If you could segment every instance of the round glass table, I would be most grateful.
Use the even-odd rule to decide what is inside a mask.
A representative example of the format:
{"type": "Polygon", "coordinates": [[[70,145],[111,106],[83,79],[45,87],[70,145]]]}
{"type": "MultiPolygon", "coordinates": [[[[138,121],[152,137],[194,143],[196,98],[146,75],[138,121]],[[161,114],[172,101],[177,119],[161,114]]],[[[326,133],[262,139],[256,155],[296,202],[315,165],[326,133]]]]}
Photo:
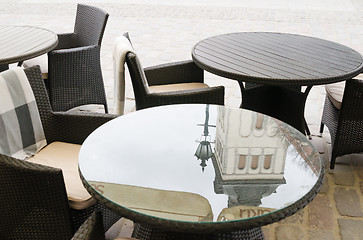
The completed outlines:
{"type": "Polygon", "coordinates": [[[79,157],[79,168],[82,181],[92,196],[108,207],[135,222],[134,237],[145,239],[260,239],[264,237],[260,227],[280,220],[297,212],[309,203],[318,193],[324,177],[324,169],[319,155],[307,138],[294,128],[272,117],[248,110],[227,108],[223,106],[196,104],[183,104],[149,108],[121,116],[99,127],[83,143],[79,157]]]}

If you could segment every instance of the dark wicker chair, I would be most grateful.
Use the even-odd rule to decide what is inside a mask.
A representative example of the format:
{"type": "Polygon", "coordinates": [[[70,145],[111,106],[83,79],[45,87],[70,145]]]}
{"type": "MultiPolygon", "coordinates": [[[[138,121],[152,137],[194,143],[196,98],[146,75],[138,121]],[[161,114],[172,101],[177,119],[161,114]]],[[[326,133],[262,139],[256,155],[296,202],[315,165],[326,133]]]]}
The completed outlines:
{"type": "MultiPolygon", "coordinates": [[[[37,239],[57,239],[57,233],[61,236],[67,236],[69,240],[73,234],[95,210],[102,212],[104,229],[108,230],[121,216],[111,211],[97,202],[84,210],[77,210],[69,207],[68,200],[61,170],[39,165],[25,161],[20,161],[11,157],[0,154],[0,181],[2,184],[2,189],[0,192],[0,206],[2,210],[0,216],[0,232],[11,239],[16,239],[12,234],[18,234],[17,231],[21,231],[18,236],[27,236],[25,234],[36,234],[37,239]],[[17,229],[19,225],[25,227],[17,229]],[[43,226],[43,228],[34,227],[34,226],[43,226]]],[[[86,113],[70,113],[62,112],[56,113],[52,111],[44,83],[41,77],[41,73],[39,67],[32,67],[25,70],[36,100],[46,139],[48,144],[57,141],[78,144],[82,144],[86,137],[99,126],[116,117],[108,114],[86,113]]],[[[32,239],[30,238],[24,237],[21,239],[32,239]]],[[[64,237],[58,239],[68,239],[64,237]]]]}
{"type": "Polygon", "coordinates": [[[0,154],[0,181],[2,184],[2,189],[0,192],[0,206],[2,210],[0,216],[0,239],[22,239],[37,240],[42,239],[46,240],[53,239],[58,239],[67,240],[72,238],[76,240],[87,239],[91,240],[104,239],[104,230],[100,213],[93,213],[81,226],[75,234],[76,227],[71,220],[71,213],[69,209],[67,196],[64,185],[62,172],[61,170],[35,164],[29,162],[11,158],[0,154]]]}
{"type": "MultiPolygon", "coordinates": [[[[150,107],[173,104],[194,103],[199,103],[224,105],[224,87],[222,86],[183,90],[179,90],[163,92],[152,92],[149,87],[185,83],[204,83],[204,72],[192,61],[183,61],[159,65],[143,69],[135,53],[130,52],[126,54],[126,61],[130,74],[135,95],[136,109],[138,110],[150,107]]],[[[129,38],[127,33],[123,35],[129,38]]]]}
{"type": "Polygon", "coordinates": [[[103,240],[105,239],[104,230],[102,222],[102,216],[100,212],[94,212],[81,226],[74,235],[72,239],[73,240],[103,240]]]}
{"type": "MultiPolygon", "coordinates": [[[[106,113],[108,112],[106,97],[100,62],[100,52],[101,44],[105,28],[109,15],[104,11],[96,7],[78,3],[74,29],[73,33],[58,34],[59,43],[55,50],[48,53],[48,79],[45,80],[49,93],[52,106],[54,111],[65,111],[81,105],[94,104],[99,104],[103,105],[106,113]]],[[[43,72],[42,61],[35,59],[24,62],[25,67],[40,65],[43,72]]],[[[42,78],[46,78],[44,73],[42,78]]]]}
{"type": "Polygon", "coordinates": [[[335,165],[336,158],[347,154],[363,152],[363,80],[357,79],[353,79],[351,80],[347,80],[345,86],[341,109],[336,108],[331,101],[328,96],[326,96],[321,123],[320,133],[322,133],[324,124],[328,127],[331,136],[332,150],[330,164],[330,169],[333,170],[335,165]]]}

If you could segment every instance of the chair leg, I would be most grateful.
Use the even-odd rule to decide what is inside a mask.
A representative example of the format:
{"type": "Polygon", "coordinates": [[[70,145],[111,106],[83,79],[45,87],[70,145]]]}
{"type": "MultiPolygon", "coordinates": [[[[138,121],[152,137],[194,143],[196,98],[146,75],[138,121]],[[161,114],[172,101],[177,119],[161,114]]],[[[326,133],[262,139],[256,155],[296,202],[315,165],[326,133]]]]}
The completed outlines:
{"type": "Polygon", "coordinates": [[[310,140],[312,139],[310,131],[308,125],[306,121],[306,119],[304,119],[305,129],[306,134],[310,140]]]}
{"type": "Polygon", "coordinates": [[[322,137],[322,135],[324,128],[324,124],[321,122],[319,133],[319,136],[322,137]]]}
{"type": "Polygon", "coordinates": [[[330,166],[329,173],[332,173],[334,169],[335,165],[336,156],[332,153],[331,159],[330,162],[330,166]]]}

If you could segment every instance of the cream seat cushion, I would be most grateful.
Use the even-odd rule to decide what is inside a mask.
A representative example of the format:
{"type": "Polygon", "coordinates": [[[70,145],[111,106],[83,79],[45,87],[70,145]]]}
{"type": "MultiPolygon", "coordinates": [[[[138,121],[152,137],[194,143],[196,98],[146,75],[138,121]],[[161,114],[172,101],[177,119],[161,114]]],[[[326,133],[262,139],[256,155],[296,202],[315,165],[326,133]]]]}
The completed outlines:
{"type": "Polygon", "coordinates": [[[54,142],[48,145],[35,155],[27,160],[31,162],[48,166],[62,169],[64,179],[68,198],[69,202],[71,208],[81,210],[87,208],[95,203],[95,199],[91,197],[91,196],[84,187],[81,181],[78,170],[78,157],[81,145],[67,143],[61,142],[54,142]]]}
{"type": "Polygon", "coordinates": [[[26,68],[31,67],[37,65],[39,65],[41,69],[42,75],[42,79],[48,79],[48,58],[47,54],[43,54],[43,55],[27,60],[23,62],[23,67],[26,68]]]}
{"type": "Polygon", "coordinates": [[[343,82],[339,82],[332,84],[326,85],[325,88],[327,95],[329,99],[337,109],[341,109],[341,105],[344,91],[345,87],[345,81],[341,81],[343,82]]]}
{"type": "Polygon", "coordinates": [[[150,86],[149,88],[150,92],[157,93],[168,92],[177,91],[190,90],[203,88],[207,88],[209,87],[207,84],[203,83],[195,82],[191,82],[193,83],[186,83],[170,84],[160,85],[150,86]]]}
{"type": "Polygon", "coordinates": [[[207,221],[213,221],[213,213],[210,204],[206,198],[196,193],[177,191],[165,190],[135,186],[114,183],[91,181],[93,182],[88,182],[93,186],[97,186],[97,188],[102,189],[102,195],[120,205],[137,212],[156,217],[170,219],[180,221],[190,221],[194,222],[207,221]]]}

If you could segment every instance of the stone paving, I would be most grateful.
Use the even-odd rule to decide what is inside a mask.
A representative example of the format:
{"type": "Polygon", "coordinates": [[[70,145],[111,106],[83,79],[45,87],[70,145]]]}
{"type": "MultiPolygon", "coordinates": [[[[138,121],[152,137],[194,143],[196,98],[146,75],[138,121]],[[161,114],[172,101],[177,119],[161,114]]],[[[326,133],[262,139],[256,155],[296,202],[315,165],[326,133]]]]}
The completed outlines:
{"type": "MultiPolygon", "coordinates": [[[[39,0],[0,0],[0,25],[29,25],[47,28],[57,33],[72,32],[77,2],[83,2],[103,8],[110,14],[102,45],[101,60],[106,92],[111,112],[113,108],[113,89],[112,44],[116,37],[127,31],[129,32],[135,48],[144,67],[179,60],[191,59],[191,48],[199,41],[207,37],[224,33],[243,31],[265,31],[293,33],[322,38],[344,44],[363,54],[363,0],[276,0],[272,1],[266,0],[253,1],[245,0],[106,0],[81,1],[69,0],[46,1],[39,0]]],[[[300,212],[278,223],[272,224],[263,228],[267,239],[342,239],[346,240],[363,239],[363,155],[355,154],[340,158],[333,174],[327,174],[323,188],[314,201],[300,212]]],[[[326,90],[321,86],[314,86],[309,94],[306,105],[306,118],[313,135],[313,143],[322,153],[323,161],[328,162],[331,148],[329,133],[326,129],[322,138],[317,137],[326,90]]],[[[241,96],[237,82],[206,73],[206,81],[210,86],[223,84],[226,88],[226,106],[239,107],[241,96]]],[[[128,236],[133,225],[123,219],[106,235],[110,239],[117,236],[128,236]]],[[[134,111],[134,104],[131,84],[128,74],[126,80],[127,101],[126,106],[126,113],[134,111]]]]}

